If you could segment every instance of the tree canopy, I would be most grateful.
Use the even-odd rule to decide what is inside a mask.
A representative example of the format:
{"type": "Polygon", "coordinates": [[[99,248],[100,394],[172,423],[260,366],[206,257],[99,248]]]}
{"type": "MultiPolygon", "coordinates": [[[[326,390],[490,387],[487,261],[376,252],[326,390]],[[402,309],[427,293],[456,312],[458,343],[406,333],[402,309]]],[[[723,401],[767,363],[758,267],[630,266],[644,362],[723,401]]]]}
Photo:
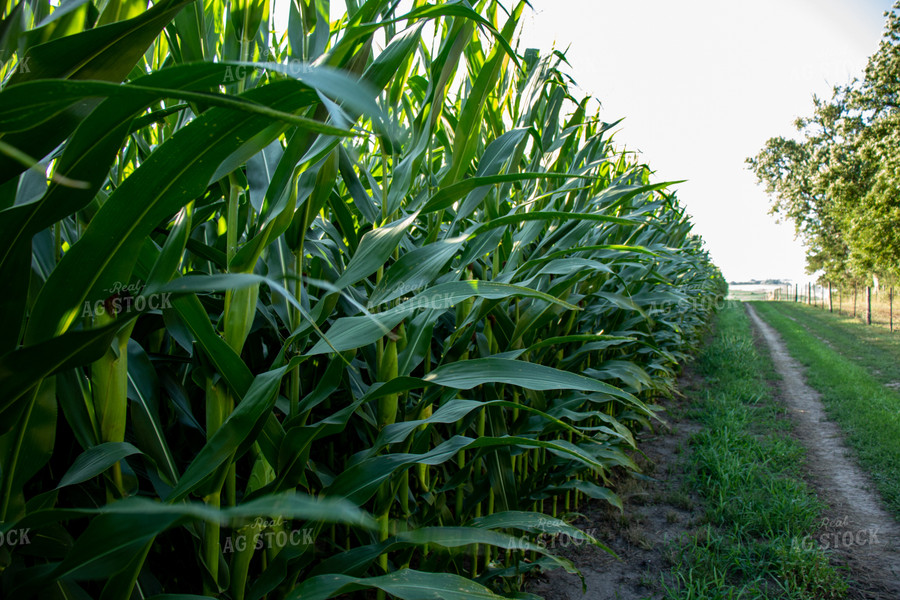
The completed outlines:
{"type": "Polygon", "coordinates": [[[795,120],[798,138],[773,137],[769,139],[761,150],[746,161],[772,199],[771,212],[794,223],[798,235],[806,247],[807,271],[813,273],[822,270],[822,280],[849,283],[864,281],[873,275],[893,280],[900,274],[900,233],[894,225],[900,223],[900,13],[899,1],[885,14],[886,26],[878,50],[870,57],[863,75],[844,86],[834,86],[830,100],[814,96],[812,115],[795,120]]]}

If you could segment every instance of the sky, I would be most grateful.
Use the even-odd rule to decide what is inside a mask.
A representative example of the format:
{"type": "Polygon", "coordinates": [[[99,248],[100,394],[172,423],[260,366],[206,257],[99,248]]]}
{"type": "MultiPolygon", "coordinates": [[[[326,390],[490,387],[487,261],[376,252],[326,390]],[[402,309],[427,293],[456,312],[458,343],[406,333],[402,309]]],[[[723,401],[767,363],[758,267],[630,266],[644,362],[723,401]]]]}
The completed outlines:
{"type": "Polygon", "coordinates": [[[660,181],[689,180],[675,187],[712,257],[729,281],[776,278],[806,281],[804,251],[790,223],[779,224],[769,212],[770,200],[743,161],[758,152],[770,136],[795,136],[794,119],[812,113],[812,94],[830,97],[832,87],[861,75],[868,58],[877,48],[890,0],[759,0],[751,2],[640,0],[532,0],[535,11],[525,11],[521,47],[567,49],[571,73],[583,91],[602,102],[601,116],[608,122],[625,116],[614,139],[632,150],[639,150],[660,181]]]}
{"type": "MultiPolygon", "coordinates": [[[[532,9],[526,8],[522,18],[520,50],[533,46],[545,52],[568,49],[569,73],[583,91],[601,102],[601,118],[609,122],[624,118],[614,138],[621,147],[639,151],[659,181],[688,180],[674,187],[714,260],[729,281],[778,278],[806,282],[804,251],[790,223],[779,223],[769,212],[770,200],[744,162],[759,151],[770,137],[795,135],[793,121],[812,112],[812,94],[830,98],[833,85],[843,85],[862,73],[868,58],[877,48],[891,0],[758,0],[754,1],[688,0],[531,0],[532,9]]],[[[332,19],[342,14],[344,4],[339,0],[331,2],[332,19]]],[[[276,1],[276,13],[287,6],[276,1]]]]}

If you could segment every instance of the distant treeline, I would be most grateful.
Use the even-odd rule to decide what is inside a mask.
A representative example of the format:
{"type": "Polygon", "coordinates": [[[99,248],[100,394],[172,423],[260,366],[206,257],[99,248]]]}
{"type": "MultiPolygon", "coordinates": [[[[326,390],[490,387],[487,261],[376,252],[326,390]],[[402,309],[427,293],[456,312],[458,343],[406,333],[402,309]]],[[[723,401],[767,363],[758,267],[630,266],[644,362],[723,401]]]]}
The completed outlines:
{"type": "Polygon", "coordinates": [[[784,285],[792,283],[792,280],[778,279],[772,279],[760,280],[753,279],[746,281],[733,281],[729,282],[729,285],[784,285]]]}

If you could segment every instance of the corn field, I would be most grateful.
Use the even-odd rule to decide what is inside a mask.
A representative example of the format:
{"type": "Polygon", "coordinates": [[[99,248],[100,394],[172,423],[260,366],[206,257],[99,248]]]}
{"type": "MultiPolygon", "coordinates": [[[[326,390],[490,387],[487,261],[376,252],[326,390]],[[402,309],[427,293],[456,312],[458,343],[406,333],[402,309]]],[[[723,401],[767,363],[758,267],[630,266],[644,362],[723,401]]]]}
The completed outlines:
{"type": "Polygon", "coordinates": [[[673,392],[674,379],[726,289],[677,199],[634,154],[618,150],[591,100],[577,95],[560,52],[520,51],[515,35],[526,3],[348,1],[345,15],[331,22],[329,0],[291,0],[286,33],[275,33],[273,7],[267,0],[72,1],[27,0],[3,7],[0,31],[0,281],[0,535],[29,543],[0,544],[0,596],[8,598],[133,598],[324,599],[340,596],[416,599],[523,598],[529,572],[575,567],[538,542],[541,535],[562,535],[602,545],[570,524],[572,515],[590,499],[621,505],[610,482],[613,472],[634,470],[635,432],[661,420],[653,400],[673,392]]]}

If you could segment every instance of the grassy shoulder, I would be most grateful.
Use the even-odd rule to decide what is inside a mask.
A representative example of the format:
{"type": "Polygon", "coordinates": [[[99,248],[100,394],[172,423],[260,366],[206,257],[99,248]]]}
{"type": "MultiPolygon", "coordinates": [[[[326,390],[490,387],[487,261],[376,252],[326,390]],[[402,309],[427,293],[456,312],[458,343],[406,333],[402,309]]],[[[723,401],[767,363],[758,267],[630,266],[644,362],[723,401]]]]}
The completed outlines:
{"type": "Polygon", "coordinates": [[[805,366],[807,383],[820,392],[827,413],[842,429],[850,446],[855,449],[859,462],[871,475],[888,508],[895,517],[900,518],[900,393],[884,384],[900,381],[900,339],[888,333],[805,307],[786,303],[754,303],[757,313],[780,332],[791,355],[805,366]]]}
{"type": "Polygon", "coordinates": [[[754,345],[750,325],[740,303],[730,303],[719,315],[716,336],[698,357],[697,368],[705,383],[693,394],[695,418],[704,428],[692,438],[689,482],[706,502],[706,528],[673,546],[674,568],[665,586],[670,599],[767,598],[816,599],[842,597],[847,586],[821,550],[805,546],[799,541],[816,531],[823,507],[802,479],[803,449],[789,436],[790,426],[781,407],[771,397],[768,380],[776,377],[768,356],[759,354],[754,345]]]}
{"type": "Polygon", "coordinates": [[[816,337],[827,342],[835,350],[846,357],[851,362],[867,369],[872,377],[883,384],[900,383],[900,334],[891,332],[880,326],[866,325],[858,319],[801,304],[789,302],[755,303],[754,305],[761,314],[769,314],[774,310],[801,324],[816,337]]]}

